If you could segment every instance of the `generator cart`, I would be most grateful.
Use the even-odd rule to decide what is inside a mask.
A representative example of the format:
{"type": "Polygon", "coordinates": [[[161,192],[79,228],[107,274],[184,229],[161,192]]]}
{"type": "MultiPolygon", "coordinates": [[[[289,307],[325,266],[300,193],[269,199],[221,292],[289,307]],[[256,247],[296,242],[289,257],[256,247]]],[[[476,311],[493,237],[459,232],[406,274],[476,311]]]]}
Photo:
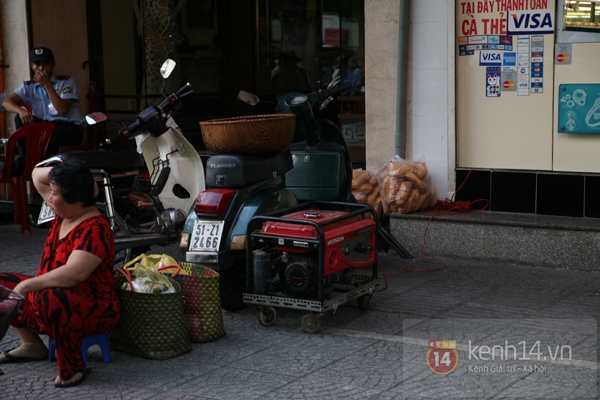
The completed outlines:
{"type": "Polygon", "coordinates": [[[254,217],[247,226],[247,256],[246,291],[243,296],[244,303],[255,305],[260,323],[266,326],[271,325],[276,319],[275,307],[297,309],[307,311],[301,320],[302,329],[308,333],[316,333],[320,327],[320,317],[326,312],[332,310],[351,300],[357,299],[359,309],[368,310],[370,297],[380,284],[377,274],[377,215],[369,205],[337,202],[308,202],[281,211],[254,217]]]}

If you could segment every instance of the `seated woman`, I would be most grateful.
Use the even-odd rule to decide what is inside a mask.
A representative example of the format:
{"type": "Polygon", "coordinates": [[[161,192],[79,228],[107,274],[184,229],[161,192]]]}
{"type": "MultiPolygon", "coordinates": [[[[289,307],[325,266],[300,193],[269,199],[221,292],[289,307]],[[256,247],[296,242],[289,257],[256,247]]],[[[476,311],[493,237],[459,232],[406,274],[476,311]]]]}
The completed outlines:
{"type": "Polygon", "coordinates": [[[55,387],[70,387],[83,382],[91,371],[82,360],[81,346],[83,337],[109,331],[115,327],[120,317],[120,307],[115,288],[112,269],[114,261],[114,237],[108,221],[95,207],[95,199],[98,189],[89,170],[82,161],[70,160],[51,167],[35,168],[32,176],[35,187],[57,216],[53,222],[44,246],[41,260],[35,278],[19,273],[0,273],[0,284],[26,297],[21,315],[14,318],[11,324],[22,341],[22,345],[0,355],[0,363],[39,360],[46,358],[49,351],[38,334],[47,335],[55,340],[59,373],[55,380],[55,387]]]}

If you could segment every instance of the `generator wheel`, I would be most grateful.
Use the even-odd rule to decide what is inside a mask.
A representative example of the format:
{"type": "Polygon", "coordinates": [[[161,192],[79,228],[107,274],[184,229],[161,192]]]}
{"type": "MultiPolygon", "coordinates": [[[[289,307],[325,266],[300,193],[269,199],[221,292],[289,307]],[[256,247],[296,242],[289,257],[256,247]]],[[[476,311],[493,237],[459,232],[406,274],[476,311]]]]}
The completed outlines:
{"type": "Polygon", "coordinates": [[[306,314],[302,317],[301,321],[301,325],[303,329],[306,333],[311,333],[309,334],[316,333],[320,328],[320,321],[319,316],[318,316],[314,314],[306,314]]]}
{"type": "Polygon", "coordinates": [[[259,321],[262,325],[267,326],[272,325],[276,318],[276,312],[275,308],[271,307],[258,307],[258,317],[259,321]]]}
{"type": "Polygon", "coordinates": [[[371,295],[365,295],[357,298],[357,302],[359,310],[365,311],[369,309],[370,305],[370,301],[371,295]]]}

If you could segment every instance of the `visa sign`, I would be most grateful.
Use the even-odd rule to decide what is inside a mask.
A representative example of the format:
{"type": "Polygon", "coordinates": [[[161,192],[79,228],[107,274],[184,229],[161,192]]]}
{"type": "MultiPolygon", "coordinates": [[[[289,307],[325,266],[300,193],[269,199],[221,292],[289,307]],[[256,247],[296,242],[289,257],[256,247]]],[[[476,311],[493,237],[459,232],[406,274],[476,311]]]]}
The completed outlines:
{"type": "Polygon", "coordinates": [[[480,53],[480,60],[479,65],[482,66],[501,66],[502,61],[502,57],[501,52],[495,51],[486,51],[482,50],[480,53]]]}
{"type": "Polygon", "coordinates": [[[544,10],[509,11],[507,17],[507,35],[528,34],[554,34],[554,11],[550,9],[544,10]]]}

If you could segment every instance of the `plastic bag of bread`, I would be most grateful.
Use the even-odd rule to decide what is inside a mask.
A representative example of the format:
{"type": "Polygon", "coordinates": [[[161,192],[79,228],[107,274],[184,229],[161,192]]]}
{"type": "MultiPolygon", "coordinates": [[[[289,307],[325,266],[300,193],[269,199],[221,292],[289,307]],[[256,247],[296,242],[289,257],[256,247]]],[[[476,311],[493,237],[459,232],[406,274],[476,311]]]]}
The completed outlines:
{"type": "Polygon", "coordinates": [[[383,214],[379,190],[379,183],[377,177],[370,171],[360,169],[353,171],[352,184],[352,192],[358,203],[370,205],[374,209],[377,214],[378,218],[382,218],[383,214]]]}
{"type": "Polygon", "coordinates": [[[396,155],[381,168],[377,175],[380,187],[380,195],[383,212],[386,215],[392,212],[407,213],[423,210],[434,206],[437,200],[435,193],[435,189],[428,174],[426,163],[420,160],[412,161],[403,159],[396,155]]]}

